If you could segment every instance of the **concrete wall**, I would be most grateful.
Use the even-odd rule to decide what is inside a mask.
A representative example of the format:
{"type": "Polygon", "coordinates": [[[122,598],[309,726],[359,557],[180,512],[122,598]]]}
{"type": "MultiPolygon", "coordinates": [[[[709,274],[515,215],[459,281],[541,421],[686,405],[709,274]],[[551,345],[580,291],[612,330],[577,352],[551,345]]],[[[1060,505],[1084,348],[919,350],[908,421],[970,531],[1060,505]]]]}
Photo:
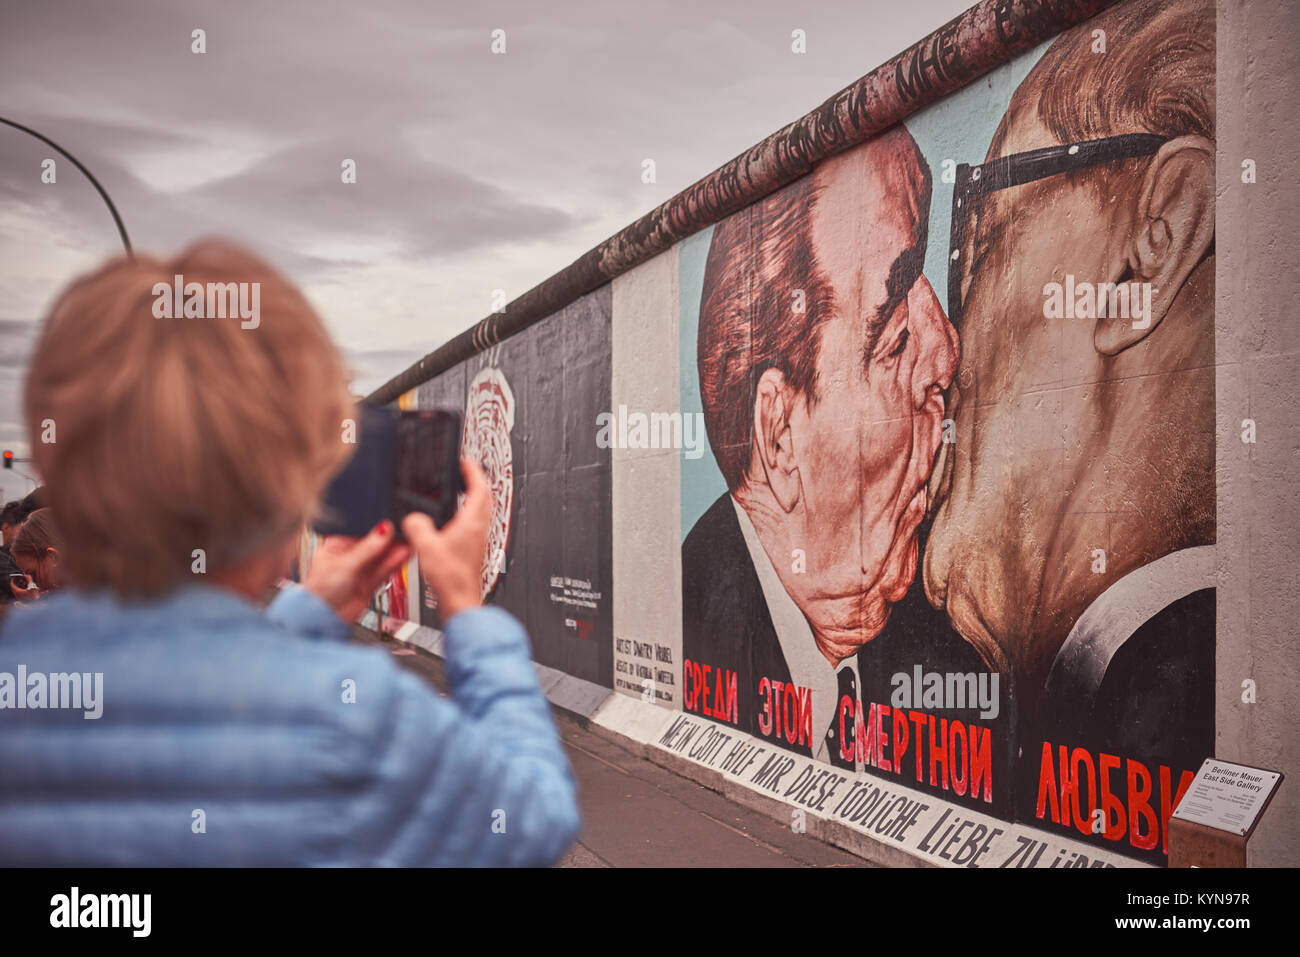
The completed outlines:
{"type": "Polygon", "coordinates": [[[1294,247],[1300,204],[1294,184],[1300,179],[1300,145],[1289,117],[1300,94],[1300,18],[1293,4],[1234,1],[1218,4],[1218,100],[1223,105],[1218,126],[1217,227],[1220,240],[1216,306],[1218,532],[1217,755],[1243,763],[1283,771],[1294,779],[1284,782],[1248,847],[1251,866],[1295,866],[1300,860],[1300,796],[1294,776],[1300,766],[1296,690],[1300,685],[1296,624],[1300,619],[1300,590],[1296,586],[1297,473],[1300,427],[1293,409],[1300,372],[1300,325],[1294,312],[1300,293],[1294,247]],[[1254,419],[1257,431],[1253,445],[1242,441],[1244,419],[1254,419]],[[1242,163],[1254,159],[1257,182],[1244,184],[1242,163]]]}
{"type": "MultiPolygon", "coordinates": [[[[485,569],[485,589],[528,624],[548,688],[597,724],[735,796],[787,808],[792,825],[886,860],[973,866],[1107,866],[1164,863],[1167,816],[1205,756],[1290,772],[1296,767],[1294,521],[1296,324],[1290,314],[1298,280],[1288,266],[1296,162],[1285,124],[1297,90],[1297,17],[1282,4],[1126,1],[909,117],[902,126],[819,164],[810,174],[637,266],[565,309],[418,387],[415,403],[472,408],[474,378],[489,369],[480,448],[495,448],[494,479],[505,499],[500,569],[485,569]],[[1152,128],[1130,112],[1103,130],[1096,116],[1153,99],[1141,90],[1163,62],[1182,96],[1222,107],[1204,137],[1173,124],[1176,145],[1103,146],[1088,166],[986,194],[974,185],[959,210],[980,207],[969,248],[949,247],[959,164],[1152,128]],[[1148,281],[1155,290],[1150,324],[1052,312],[1048,285],[1148,281]],[[918,673],[998,682],[990,706],[900,694],[918,673]],[[728,421],[722,378],[737,367],[743,417],[728,421]],[[1055,90],[1070,136],[1054,131],[1038,107],[1055,90]],[[954,253],[965,280],[960,322],[947,281],[954,253]],[[810,404],[799,368],[816,370],[818,399],[810,404]],[[659,427],[682,429],[677,447],[657,441],[659,427]],[[708,422],[707,440],[689,445],[697,416],[708,422]],[[1257,183],[1242,183],[1244,158],[1256,160],[1257,183]],[[508,412],[494,376],[509,384],[508,412]]],[[[1253,865],[1300,864],[1295,784],[1286,782],[1250,845],[1253,865]]],[[[408,621],[437,628],[426,596],[411,596],[408,621]]]]}
{"type": "MultiPolygon", "coordinates": [[[[483,575],[484,598],[510,611],[527,626],[537,662],[608,689],[613,683],[613,577],[611,571],[611,453],[595,444],[592,422],[610,403],[610,289],[607,285],[489,350],[469,358],[403,396],[401,404],[410,408],[452,408],[465,414],[465,436],[461,449],[484,465],[496,502],[483,575]]],[[[408,571],[404,581],[396,575],[378,608],[390,621],[390,632],[406,621],[437,629],[440,621],[433,593],[408,571]],[[393,608],[406,609],[406,615],[393,615],[393,608]]]]}

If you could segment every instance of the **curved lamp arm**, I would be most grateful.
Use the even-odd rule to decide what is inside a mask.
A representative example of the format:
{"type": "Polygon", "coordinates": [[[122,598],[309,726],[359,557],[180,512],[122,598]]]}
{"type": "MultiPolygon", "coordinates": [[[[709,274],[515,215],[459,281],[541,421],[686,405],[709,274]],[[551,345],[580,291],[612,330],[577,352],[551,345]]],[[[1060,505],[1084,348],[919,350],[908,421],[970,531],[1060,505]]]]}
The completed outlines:
{"type": "Polygon", "coordinates": [[[124,224],[115,206],[104,188],[89,170],[75,157],[61,146],[42,134],[26,126],[0,116],[0,124],[4,124],[26,133],[48,144],[75,165],[86,177],[97,191],[108,207],[128,256],[133,258],[133,250],[124,224]]]}

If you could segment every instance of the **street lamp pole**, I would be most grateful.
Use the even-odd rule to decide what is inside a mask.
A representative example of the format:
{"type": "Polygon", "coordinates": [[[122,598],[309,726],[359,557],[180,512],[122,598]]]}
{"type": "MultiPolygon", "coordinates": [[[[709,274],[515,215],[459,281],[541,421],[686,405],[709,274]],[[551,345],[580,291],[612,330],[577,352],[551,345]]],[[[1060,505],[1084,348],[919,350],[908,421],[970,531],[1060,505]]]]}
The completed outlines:
{"type": "Polygon", "coordinates": [[[124,224],[108,193],[91,172],[72,154],[48,137],[24,125],[0,116],[0,122],[35,137],[55,149],[77,167],[86,177],[97,191],[107,206],[116,226],[128,257],[133,258],[133,250],[124,224]]]}

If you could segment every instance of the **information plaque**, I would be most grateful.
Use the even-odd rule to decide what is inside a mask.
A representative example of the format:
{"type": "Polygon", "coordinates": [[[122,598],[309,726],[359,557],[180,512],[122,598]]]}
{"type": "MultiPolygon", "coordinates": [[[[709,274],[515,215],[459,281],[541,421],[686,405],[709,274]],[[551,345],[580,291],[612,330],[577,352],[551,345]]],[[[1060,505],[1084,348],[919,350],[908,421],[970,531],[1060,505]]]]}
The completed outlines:
{"type": "Polygon", "coordinates": [[[1208,757],[1203,763],[1182,799],[1172,814],[1173,818],[1211,827],[1234,835],[1248,836],[1282,778],[1282,773],[1232,763],[1208,757]]]}

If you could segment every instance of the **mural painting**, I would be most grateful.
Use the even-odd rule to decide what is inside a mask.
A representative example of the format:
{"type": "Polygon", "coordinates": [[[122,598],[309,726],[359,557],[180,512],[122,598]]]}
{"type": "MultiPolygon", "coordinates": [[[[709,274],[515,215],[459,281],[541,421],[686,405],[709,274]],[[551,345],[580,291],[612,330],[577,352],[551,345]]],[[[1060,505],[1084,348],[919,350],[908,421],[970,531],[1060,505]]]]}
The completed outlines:
{"type": "Polygon", "coordinates": [[[1159,862],[1169,813],[1214,742],[1214,7],[1207,0],[1123,3],[996,71],[988,82],[947,98],[682,244],[683,413],[702,412],[710,449],[703,467],[682,470],[683,697],[685,709],[835,767],[868,772],[985,811],[1159,862]]]}

